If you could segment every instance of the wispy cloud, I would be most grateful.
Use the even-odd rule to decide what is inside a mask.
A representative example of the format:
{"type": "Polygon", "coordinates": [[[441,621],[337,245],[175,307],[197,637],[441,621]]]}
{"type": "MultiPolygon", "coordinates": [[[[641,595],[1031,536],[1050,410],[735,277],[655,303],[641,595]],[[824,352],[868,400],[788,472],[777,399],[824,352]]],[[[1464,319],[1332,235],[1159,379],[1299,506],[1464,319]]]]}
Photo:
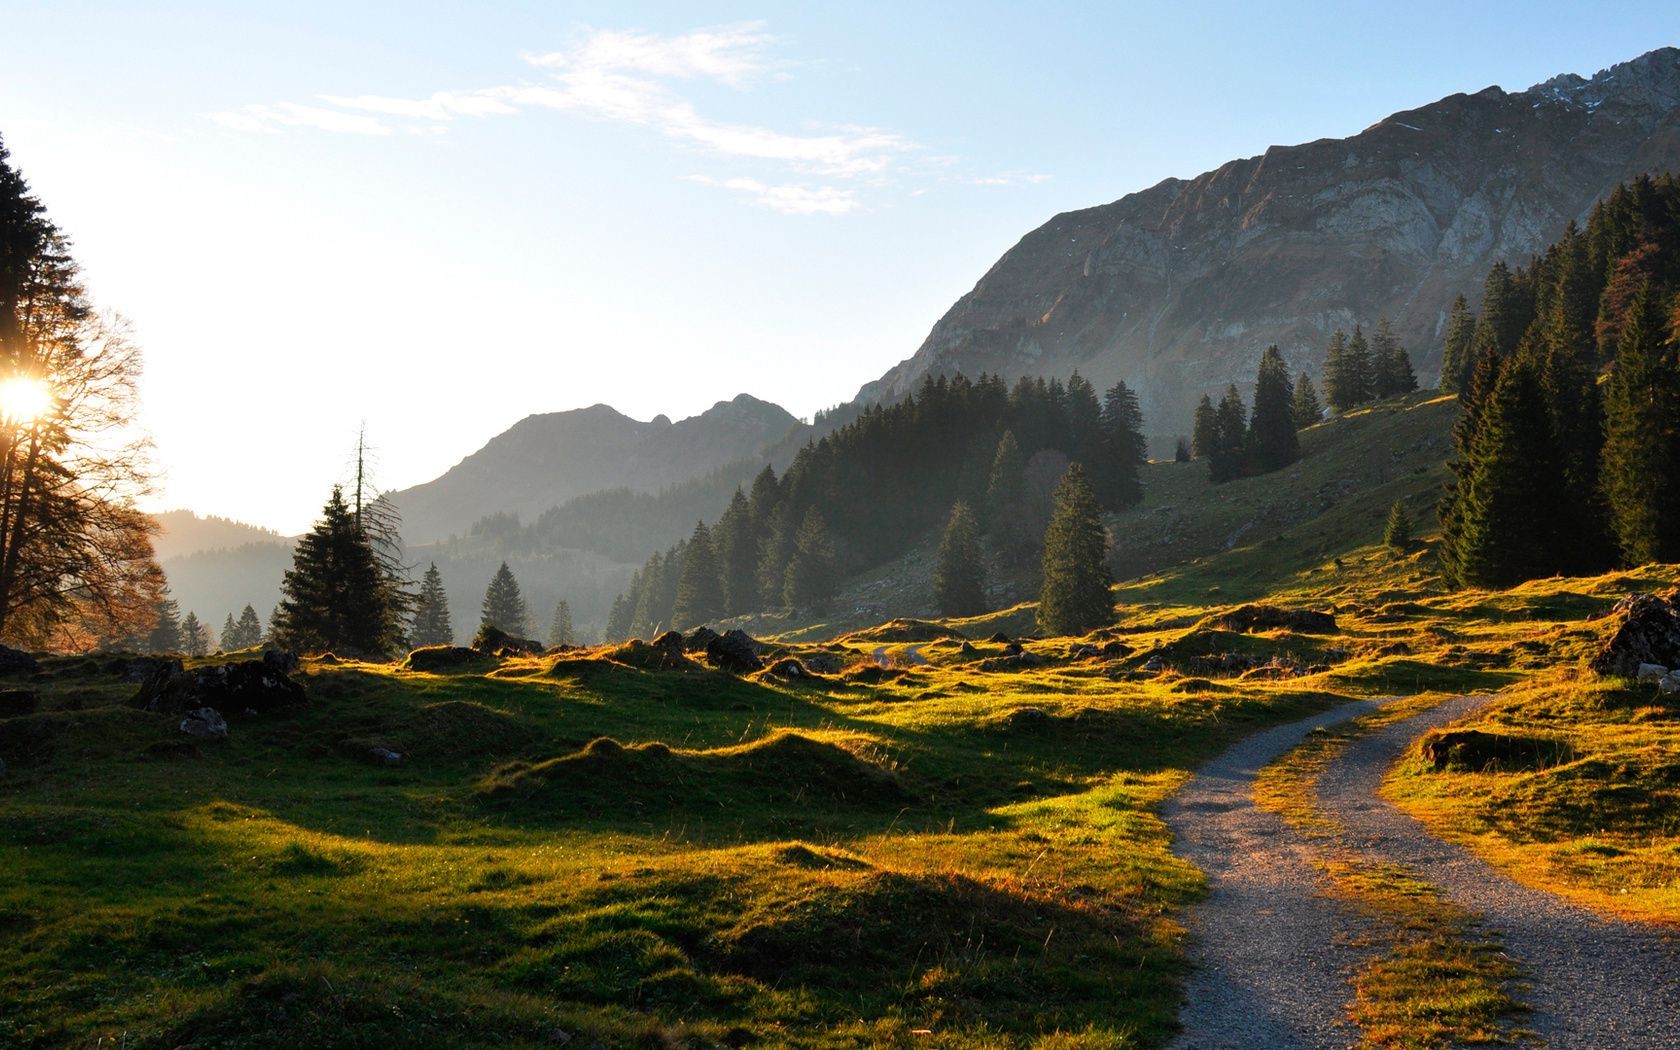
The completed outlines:
{"type": "MultiPolygon", "coordinates": [[[[420,99],[379,95],[321,95],[317,105],[251,105],[210,117],[235,132],[262,132],[305,127],[346,134],[389,135],[395,129],[436,133],[459,119],[506,116],[529,110],[545,110],[646,128],[692,151],[766,169],[763,176],[698,177],[695,181],[747,194],[758,203],[789,214],[844,214],[862,207],[856,189],[806,184],[811,177],[879,183],[913,154],[926,155],[918,143],[895,131],[852,124],[808,125],[796,130],[713,119],[679,88],[686,82],[703,82],[745,91],[757,80],[785,76],[788,65],[769,54],[777,40],[761,22],[747,22],[669,35],[617,30],[585,30],[565,49],[522,56],[536,79],[473,89],[437,92],[420,99]]],[[[1047,176],[1007,173],[971,181],[979,185],[1006,185],[1022,181],[1040,181],[1047,176]]]]}

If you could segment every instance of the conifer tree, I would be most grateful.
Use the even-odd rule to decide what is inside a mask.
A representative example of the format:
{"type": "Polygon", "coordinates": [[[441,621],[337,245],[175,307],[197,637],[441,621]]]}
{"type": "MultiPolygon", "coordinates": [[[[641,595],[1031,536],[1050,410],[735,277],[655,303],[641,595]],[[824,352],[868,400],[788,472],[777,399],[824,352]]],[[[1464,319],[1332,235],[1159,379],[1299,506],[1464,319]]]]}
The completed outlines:
{"type": "Polygon", "coordinates": [[[1392,506],[1385,526],[1384,544],[1394,551],[1403,552],[1409,547],[1413,539],[1414,523],[1402,500],[1396,500],[1392,506]]]}
{"type": "Polygon", "coordinates": [[[785,500],[778,503],[770,512],[765,537],[761,547],[758,575],[758,589],[761,606],[784,608],[786,573],[796,547],[799,523],[793,519],[794,507],[785,500]]]}
{"type": "Polygon", "coordinates": [[[1386,317],[1381,319],[1371,342],[1373,377],[1372,392],[1375,399],[1382,399],[1411,392],[1417,390],[1417,381],[1409,355],[1393,333],[1391,324],[1386,317]]]}
{"type": "Polygon", "coordinates": [[[758,569],[760,558],[759,542],[750,501],[741,489],[737,488],[728,507],[718,521],[713,537],[722,580],[723,598],[723,615],[738,615],[754,611],[758,608],[758,569]]]}
{"type": "Polygon", "coordinates": [[[236,644],[239,638],[238,631],[233,615],[229,613],[224,622],[219,641],[220,650],[226,652],[234,651],[241,647],[236,644]]]}
{"type": "Polygon", "coordinates": [[[293,564],[282,581],[282,600],[270,625],[279,643],[301,651],[338,651],[373,656],[389,655],[403,644],[404,603],[393,587],[368,536],[357,523],[338,486],[334,487],[319,521],[296,545],[293,564]]]}
{"type": "Polygon", "coordinates": [[[1097,487],[1104,506],[1111,510],[1120,510],[1136,505],[1142,498],[1140,471],[1147,462],[1147,443],[1142,431],[1143,419],[1137,395],[1121,380],[1105,393],[1101,423],[1107,452],[1104,476],[1097,487]]]}
{"type": "Polygon", "coordinates": [[[577,641],[568,601],[563,599],[557,602],[547,641],[549,647],[577,645],[577,641]]]}
{"type": "Polygon", "coordinates": [[[1215,434],[1218,424],[1217,409],[1210,395],[1204,394],[1198,403],[1194,412],[1191,451],[1193,458],[1204,458],[1211,455],[1215,444],[1215,434]]]}
{"type": "Polygon", "coordinates": [[[1112,578],[1107,565],[1108,539],[1097,500],[1079,464],[1072,464],[1055,491],[1052,517],[1044,538],[1043,579],[1037,622],[1044,631],[1058,635],[1082,635],[1113,620],[1112,578]]]}
{"type": "Polygon", "coordinates": [[[251,648],[260,645],[264,639],[264,629],[252,606],[248,604],[243,608],[236,626],[237,636],[236,649],[251,648]]]}
{"type": "Polygon", "coordinates": [[[1114,451],[1109,445],[1103,417],[1103,407],[1092,384],[1075,370],[1070,378],[1063,393],[1062,431],[1066,438],[1058,445],[1073,460],[1094,465],[1105,472],[1110,469],[1114,451]]]}
{"type": "Polygon", "coordinates": [[[1216,482],[1228,481],[1241,476],[1244,470],[1247,432],[1246,408],[1235,385],[1230,385],[1216,410],[1211,447],[1208,455],[1210,478],[1216,482]]]}
{"type": "Polygon", "coordinates": [[[194,612],[189,611],[181,623],[181,634],[182,648],[188,656],[201,657],[207,654],[209,647],[207,633],[194,612]]]}
{"type": "Polygon", "coordinates": [[[1323,410],[1315,387],[1308,373],[1302,371],[1297,378],[1292,395],[1291,406],[1291,417],[1298,431],[1321,422],[1323,415],[1323,410]]]}
{"type": "Polygon", "coordinates": [[[1347,336],[1344,330],[1338,329],[1333,332],[1327,348],[1324,366],[1322,371],[1323,393],[1330,408],[1340,413],[1355,404],[1346,358],[1347,348],[1347,336]]]}
{"type": "Polygon", "coordinates": [[[984,562],[980,546],[978,525],[967,504],[959,501],[952,507],[943,535],[938,557],[935,582],[937,604],[943,614],[949,617],[964,617],[977,615],[986,609],[984,562]]]}
{"type": "Polygon", "coordinates": [[[514,638],[524,638],[527,634],[527,607],[518,584],[507,563],[503,561],[489,583],[481,607],[481,627],[493,627],[514,638]]]}
{"type": "Polygon", "coordinates": [[[723,583],[710,531],[703,522],[697,522],[686,546],[679,580],[673,603],[672,626],[677,629],[686,630],[721,618],[724,607],[723,583]]]}
{"type": "Polygon", "coordinates": [[[1467,298],[1461,293],[1454,301],[1449,311],[1444,341],[1442,371],[1439,386],[1442,391],[1459,392],[1467,387],[1475,362],[1472,346],[1477,318],[1469,311],[1467,298]]]}
{"type": "Polygon", "coordinates": [[[1540,382],[1559,458],[1556,467],[1560,475],[1571,543],[1567,544],[1559,569],[1575,575],[1602,571],[1616,560],[1600,472],[1604,443],[1604,409],[1596,372],[1588,355],[1596,356],[1596,346],[1589,332],[1568,333],[1567,324],[1558,341],[1542,340],[1537,333],[1533,353],[1541,358],[1540,382]]]}
{"type": "Polygon", "coordinates": [[[152,628],[147,636],[146,645],[148,651],[156,653],[178,652],[182,650],[182,642],[179,609],[178,603],[166,595],[156,603],[156,614],[152,628]]]}
{"type": "Polygon", "coordinates": [[[446,593],[443,584],[441,573],[434,562],[430,564],[423,576],[420,591],[413,615],[411,641],[416,647],[448,645],[453,643],[454,637],[446,593]]]}
{"type": "Polygon", "coordinates": [[[615,599],[610,609],[604,632],[604,641],[613,642],[625,640],[631,636],[633,627],[634,597],[640,587],[640,569],[632,575],[625,592],[621,592],[615,599]]]}
{"type": "Polygon", "coordinates": [[[1665,338],[1659,301],[1647,280],[1638,291],[1620,329],[1616,361],[1605,401],[1606,435],[1602,456],[1602,475],[1611,521],[1625,564],[1632,565],[1680,560],[1680,368],[1673,343],[1665,338]]]}
{"type": "Polygon", "coordinates": [[[1178,463],[1189,463],[1193,457],[1191,445],[1189,439],[1183,436],[1179,436],[1175,439],[1174,456],[1174,461],[1178,463]]]}
{"type": "Polygon", "coordinates": [[[768,535],[771,514],[783,499],[782,489],[775,471],[770,465],[766,465],[753,480],[748,500],[757,543],[762,545],[768,535]]]}
{"type": "Polygon", "coordinates": [[[1504,358],[1514,352],[1527,326],[1520,303],[1521,292],[1508,266],[1501,260],[1491,267],[1485,280],[1481,306],[1471,344],[1471,356],[1474,361],[1490,353],[1504,358]]]}
{"type": "Polygon", "coordinates": [[[1287,368],[1279,348],[1273,344],[1263,352],[1257,372],[1252,416],[1250,420],[1246,444],[1250,468],[1253,473],[1265,473],[1280,469],[1295,461],[1299,455],[1297,432],[1292,406],[1292,391],[1287,368]]]}
{"type": "Polygon", "coordinates": [[[834,549],[826,525],[814,506],[806,512],[797,534],[794,554],[788,565],[784,587],[784,599],[788,607],[820,615],[825,614],[838,591],[839,581],[834,549]]]}
{"type": "Polygon", "coordinates": [[[988,481],[986,500],[986,525],[991,542],[1005,568],[1013,574],[1027,568],[1036,553],[1036,539],[1033,534],[1033,512],[1026,477],[1026,463],[1012,431],[1005,431],[997,444],[988,481]]]}
{"type": "Polygon", "coordinates": [[[1350,407],[1368,402],[1372,399],[1374,368],[1369,346],[1360,326],[1356,324],[1352,334],[1349,338],[1342,358],[1342,380],[1345,386],[1344,392],[1350,407]]]}

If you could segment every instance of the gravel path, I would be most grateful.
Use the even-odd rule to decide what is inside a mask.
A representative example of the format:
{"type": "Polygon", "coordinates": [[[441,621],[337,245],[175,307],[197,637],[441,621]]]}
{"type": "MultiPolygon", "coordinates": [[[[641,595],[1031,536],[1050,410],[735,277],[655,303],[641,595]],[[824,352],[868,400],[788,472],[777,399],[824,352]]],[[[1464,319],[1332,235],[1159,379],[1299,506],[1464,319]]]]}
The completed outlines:
{"type": "Polygon", "coordinates": [[[1459,846],[1443,843],[1378,795],[1381,782],[1408,745],[1428,729],[1462,718],[1489,701],[1488,696],[1456,698],[1424,713],[1357,739],[1333,762],[1318,786],[1322,805],[1350,829],[1347,843],[1368,853],[1408,865],[1450,899],[1484,917],[1489,928],[1501,934],[1505,950],[1519,962],[1533,987],[1523,996],[1535,1010],[1522,1024],[1540,1033],[1551,1047],[1680,1047],[1680,942],[1658,929],[1601,916],[1547,893],[1522,886],[1459,846]]]}
{"type": "Polygon", "coordinates": [[[1187,1048],[1340,1048],[1357,1043],[1357,1032],[1345,1021],[1349,970],[1366,956],[1346,943],[1363,924],[1350,910],[1323,893],[1324,879],[1313,863],[1311,848],[1276,815],[1258,809],[1252,801],[1253,780],[1261,768],[1296,746],[1315,728],[1343,722],[1378,709],[1377,701],[1351,703],[1243,740],[1201,770],[1163,809],[1162,816],[1174,833],[1174,852],[1209,874],[1211,895],[1187,917],[1193,972],[1180,1018],[1184,1031],[1172,1046],[1187,1048]]]}

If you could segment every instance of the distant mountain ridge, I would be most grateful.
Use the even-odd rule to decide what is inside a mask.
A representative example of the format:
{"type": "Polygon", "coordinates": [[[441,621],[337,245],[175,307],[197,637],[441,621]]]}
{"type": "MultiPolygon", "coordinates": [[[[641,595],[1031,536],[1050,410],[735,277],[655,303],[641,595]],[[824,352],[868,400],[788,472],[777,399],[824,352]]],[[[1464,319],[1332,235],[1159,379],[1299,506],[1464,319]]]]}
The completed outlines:
{"type": "Polygon", "coordinates": [[[403,516],[403,535],[410,545],[426,544],[466,532],[475,520],[495,512],[518,513],[526,520],[580,495],[620,488],[647,493],[706,475],[720,467],[762,454],[796,436],[805,424],[777,405],[744,394],[718,403],[699,415],[675,422],[662,415],[648,422],[637,421],[604,404],[576,410],[528,416],[433,481],[389,494],[403,516]]]}
{"type": "Polygon", "coordinates": [[[1566,73],[1520,93],[1493,87],[1394,114],[1353,137],[1276,147],[1186,181],[1172,178],[1106,205],[1058,215],[1020,240],[938,321],[916,353],[858,392],[860,401],[895,400],[929,374],[1067,375],[1076,368],[1100,387],[1122,378],[1139,389],[1150,428],[1158,438],[1185,431],[1194,399],[1233,382],[1247,388],[1261,349],[1276,342],[1294,368],[1318,372],[1329,332],[1389,316],[1427,381],[1438,373],[1445,309],[1460,291],[1475,303],[1483,276],[1494,261],[1523,262],[1616,185],[1640,173],[1680,168],[1680,49],[1662,48],[1588,78],[1566,73]]]}

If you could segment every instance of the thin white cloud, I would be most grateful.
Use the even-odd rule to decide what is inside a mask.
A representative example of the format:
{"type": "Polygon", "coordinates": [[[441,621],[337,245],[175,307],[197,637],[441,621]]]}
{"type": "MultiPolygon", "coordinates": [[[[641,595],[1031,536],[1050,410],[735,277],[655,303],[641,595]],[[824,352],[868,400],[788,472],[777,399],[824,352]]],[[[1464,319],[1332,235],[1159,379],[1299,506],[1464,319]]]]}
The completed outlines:
{"type": "Polygon", "coordinates": [[[661,79],[705,78],[738,87],[773,67],[764,57],[764,50],[776,41],[761,22],[750,22],[699,29],[670,38],[643,32],[604,30],[591,31],[573,48],[524,57],[533,64],[565,72],[606,71],[643,75],[661,79]]]}
{"type": "Polygon", "coordinates": [[[287,102],[270,105],[248,105],[235,112],[212,113],[210,118],[225,127],[242,131],[259,131],[287,127],[308,127],[336,133],[383,136],[392,134],[392,129],[377,119],[366,115],[287,102]]]}
{"type": "Polygon", "coordinates": [[[720,180],[701,175],[687,176],[689,181],[745,193],[760,205],[785,214],[811,215],[815,214],[838,215],[849,213],[859,208],[861,204],[854,191],[832,186],[773,185],[748,177],[738,177],[720,180]]]}
{"type": "Polygon", "coordinates": [[[1053,176],[1041,173],[1005,172],[987,176],[975,176],[969,180],[973,185],[982,186],[1008,186],[1024,184],[1035,185],[1042,184],[1052,180],[1053,176]]]}

